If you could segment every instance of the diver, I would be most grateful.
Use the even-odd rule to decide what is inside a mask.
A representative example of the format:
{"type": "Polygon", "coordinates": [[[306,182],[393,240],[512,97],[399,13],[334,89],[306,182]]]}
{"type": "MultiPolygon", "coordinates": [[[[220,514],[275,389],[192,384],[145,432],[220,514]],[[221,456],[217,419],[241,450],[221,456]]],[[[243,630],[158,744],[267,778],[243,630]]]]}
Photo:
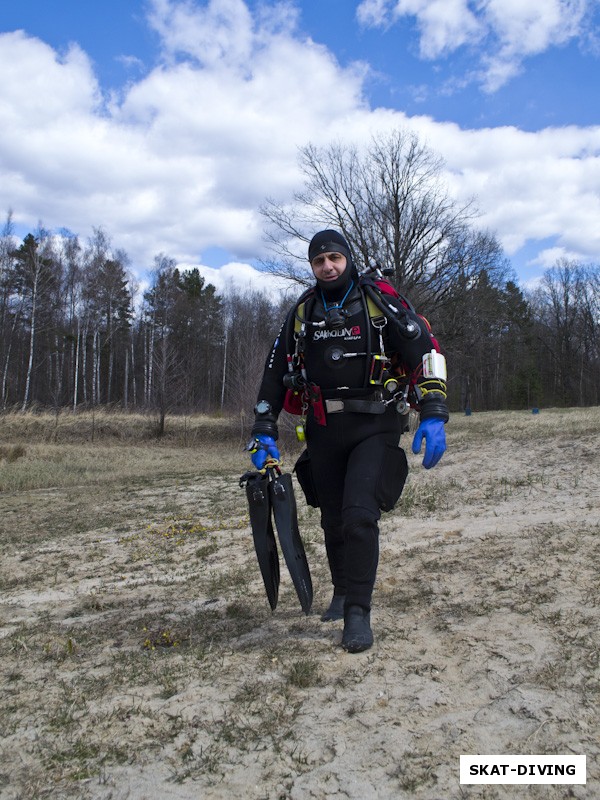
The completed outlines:
{"type": "Polygon", "coordinates": [[[346,239],[336,230],[322,230],[309,243],[308,258],[316,282],[291,309],[268,356],[258,394],[250,449],[253,465],[260,470],[279,461],[277,420],[282,409],[299,414],[298,438],[307,444],[294,469],[309,504],[319,507],[333,589],[331,603],[321,617],[322,621],[343,620],[342,647],[350,653],[365,651],[373,645],[370,612],[379,558],[379,520],[382,512],[391,510],[400,497],[408,472],[406,456],[399,444],[401,434],[407,431],[410,406],[420,412],[420,422],[411,447],[416,455],[425,441],[424,468],[436,466],[446,449],[444,424],[448,421],[445,360],[426,320],[375,271],[359,274],[346,239]]]}

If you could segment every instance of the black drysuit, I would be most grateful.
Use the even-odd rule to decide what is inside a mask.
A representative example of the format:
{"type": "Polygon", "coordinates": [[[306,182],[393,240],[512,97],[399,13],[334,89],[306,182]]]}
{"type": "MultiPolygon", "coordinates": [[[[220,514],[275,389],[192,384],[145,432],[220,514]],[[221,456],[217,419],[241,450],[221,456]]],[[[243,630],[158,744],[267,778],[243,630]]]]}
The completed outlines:
{"type": "MultiPolygon", "coordinates": [[[[346,595],[346,605],[360,605],[369,610],[379,557],[378,525],[381,509],[389,510],[399,498],[407,473],[406,457],[399,444],[403,419],[392,402],[383,413],[367,413],[347,410],[335,411],[342,403],[329,403],[325,426],[318,423],[312,410],[307,415],[306,438],[312,481],[320,508],[326,548],[335,594],[346,595]]],[[[364,290],[355,285],[343,305],[346,316],[344,327],[337,330],[307,326],[304,350],[304,363],[308,380],[320,387],[324,401],[358,398],[369,401],[364,408],[381,411],[383,407],[368,379],[373,354],[380,354],[379,332],[373,325],[366,306],[364,290]]],[[[294,354],[294,311],[292,309],[268,357],[258,397],[269,402],[276,418],[283,407],[286,391],[282,380],[288,371],[288,354],[294,354]]],[[[418,326],[419,336],[409,340],[391,320],[382,327],[385,354],[396,353],[409,372],[420,368],[423,355],[435,348],[425,322],[412,311],[402,310],[418,326]]],[[[302,307],[307,319],[316,322],[325,318],[327,299],[317,287],[302,307]]],[[[400,301],[390,298],[398,308],[400,301]]]]}

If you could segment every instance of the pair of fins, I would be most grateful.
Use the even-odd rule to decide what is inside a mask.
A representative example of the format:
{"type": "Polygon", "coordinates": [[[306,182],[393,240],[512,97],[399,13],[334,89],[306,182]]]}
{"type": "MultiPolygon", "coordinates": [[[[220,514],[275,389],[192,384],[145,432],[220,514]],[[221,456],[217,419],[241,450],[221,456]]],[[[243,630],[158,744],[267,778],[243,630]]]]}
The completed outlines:
{"type": "Polygon", "coordinates": [[[240,485],[245,485],[255,550],[270,607],[273,611],[277,607],[280,579],[279,555],[275,537],[273,523],[274,519],[281,549],[303,611],[307,615],[312,607],[313,590],[310,572],[302,540],[299,533],[296,504],[291,474],[287,473],[281,474],[273,468],[268,468],[264,474],[260,472],[248,472],[240,478],[240,485]]]}

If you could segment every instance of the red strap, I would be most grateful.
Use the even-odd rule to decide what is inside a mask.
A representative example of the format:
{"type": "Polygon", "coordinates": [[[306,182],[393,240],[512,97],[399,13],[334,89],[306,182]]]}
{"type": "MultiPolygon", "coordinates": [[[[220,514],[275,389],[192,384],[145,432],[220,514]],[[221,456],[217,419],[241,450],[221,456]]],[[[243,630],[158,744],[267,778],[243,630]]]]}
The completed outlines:
{"type": "Polygon", "coordinates": [[[320,388],[313,384],[313,395],[311,399],[311,404],[315,420],[319,425],[323,426],[327,425],[325,411],[320,388]]]}
{"type": "MultiPolygon", "coordinates": [[[[315,385],[311,385],[311,389],[310,406],[312,407],[315,420],[319,425],[326,426],[326,416],[320,388],[315,385]]],[[[288,388],[284,400],[283,409],[289,413],[295,415],[302,415],[304,409],[301,394],[288,388]]]]}
{"type": "Polygon", "coordinates": [[[399,295],[395,288],[391,284],[386,281],[381,279],[376,279],[375,283],[378,288],[383,294],[387,294],[397,298],[399,295]]]}
{"type": "Polygon", "coordinates": [[[294,415],[302,415],[302,401],[299,393],[295,392],[291,389],[288,389],[284,398],[283,409],[287,412],[294,415]]]}

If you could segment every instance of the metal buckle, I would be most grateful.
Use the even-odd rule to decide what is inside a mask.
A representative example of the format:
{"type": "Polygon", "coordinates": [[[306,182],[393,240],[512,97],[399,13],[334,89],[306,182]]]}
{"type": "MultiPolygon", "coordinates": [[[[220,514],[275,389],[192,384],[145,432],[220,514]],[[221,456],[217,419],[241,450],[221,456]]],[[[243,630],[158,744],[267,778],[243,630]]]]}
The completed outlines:
{"type": "Polygon", "coordinates": [[[340,399],[325,399],[325,406],[328,413],[336,413],[343,412],[344,408],[344,401],[340,399]]]}

